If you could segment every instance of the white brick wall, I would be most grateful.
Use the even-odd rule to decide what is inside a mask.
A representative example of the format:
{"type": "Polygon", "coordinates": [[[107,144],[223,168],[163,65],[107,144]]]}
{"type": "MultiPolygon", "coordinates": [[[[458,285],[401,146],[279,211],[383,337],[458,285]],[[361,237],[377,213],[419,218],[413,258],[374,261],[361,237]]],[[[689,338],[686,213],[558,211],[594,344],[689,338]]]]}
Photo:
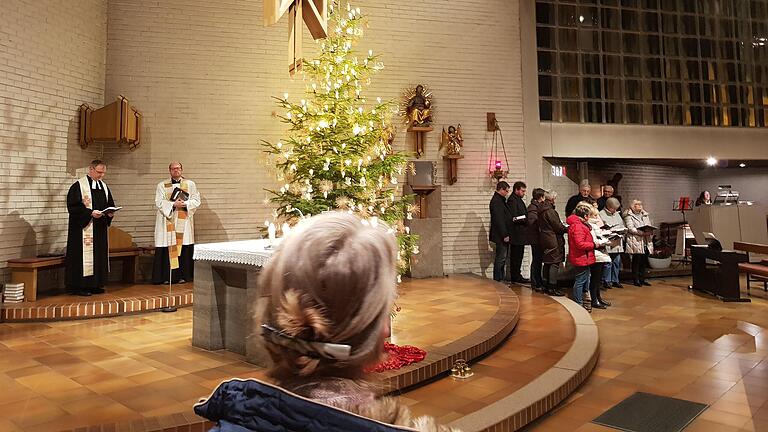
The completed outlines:
{"type": "MultiPolygon", "coordinates": [[[[672,206],[682,196],[689,196],[693,201],[698,196],[701,170],[649,164],[632,164],[623,162],[603,161],[588,161],[588,178],[593,188],[598,188],[606,183],[617,172],[623,173],[623,177],[619,185],[619,192],[625,207],[635,198],[644,201],[644,208],[650,212],[654,223],[682,221],[681,214],[672,210],[672,206]]],[[[551,162],[544,161],[544,172],[545,188],[553,189],[558,192],[557,208],[561,218],[565,219],[564,209],[568,198],[577,192],[580,179],[575,162],[571,160],[560,160],[551,162]],[[551,177],[551,163],[567,166],[568,177],[551,177]]]]}
{"type": "Polygon", "coordinates": [[[105,73],[107,4],[105,0],[42,0],[36,1],[2,0],[0,17],[0,281],[7,277],[6,259],[62,250],[65,244],[67,220],[65,194],[73,179],[74,170],[82,166],[95,155],[94,151],[82,151],[77,142],[77,108],[83,102],[98,106],[103,103],[105,73]]]}
{"type": "MultiPolygon", "coordinates": [[[[270,115],[276,109],[271,97],[287,91],[298,98],[304,85],[299,78],[292,82],[287,75],[287,19],[268,29],[262,25],[261,2],[249,0],[206,1],[196,0],[110,0],[106,89],[107,102],[119,94],[125,95],[145,116],[144,144],[132,154],[123,149],[108,149],[109,179],[120,205],[127,206],[114,223],[132,233],[140,244],[150,244],[154,220],[152,202],[155,183],[165,176],[170,159],[182,159],[186,174],[197,182],[205,202],[196,215],[197,243],[253,237],[271,209],[263,204],[263,188],[272,186],[274,177],[258,145],[261,139],[278,140],[283,126],[270,115]]],[[[370,16],[370,25],[360,45],[361,53],[371,49],[382,54],[386,69],[374,79],[369,96],[398,97],[406,85],[424,82],[434,91],[436,131],[428,135],[426,160],[439,160],[439,182],[443,183],[443,162],[437,154],[440,127],[461,122],[465,136],[465,158],[459,162],[459,182],[452,186],[443,185],[444,259],[446,272],[480,272],[489,268],[492,259],[487,246],[488,205],[493,189],[486,172],[490,135],[485,132],[485,112],[494,111],[501,123],[514,178],[524,178],[518,14],[517,2],[476,0],[463,2],[398,0],[390,3],[367,0],[353,3],[370,16]]],[[[411,148],[413,140],[401,127],[395,144],[411,148]]],[[[310,55],[316,48],[305,29],[305,54],[310,55]]]]}
{"type": "Polygon", "coordinates": [[[625,209],[631,204],[631,200],[636,199],[643,201],[644,209],[650,213],[653,223],[657,226],[662,222],[673,222],[682,221],[682,216],[680,212],[673,211],[673,204],[677,202],[681,196],[687,196],[694,200],[699,195],[699,170],[648,164],[634,164],[607,162],[603,163],[589,162],[589,174],[590,182],[594,188],[606,183],[616,172],[620,172],[624,175],[619,185],[619,190],[625,209]]]}

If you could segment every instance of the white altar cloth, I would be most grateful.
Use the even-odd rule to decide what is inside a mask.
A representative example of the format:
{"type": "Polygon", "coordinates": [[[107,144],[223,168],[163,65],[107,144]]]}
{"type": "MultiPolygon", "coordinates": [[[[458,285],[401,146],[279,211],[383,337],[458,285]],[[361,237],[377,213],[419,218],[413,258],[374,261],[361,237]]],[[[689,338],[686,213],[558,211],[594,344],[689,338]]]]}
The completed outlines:
{"type": "Polygon", "coordinates": [[[263,267],[270,259],[281,239],[276,239],[273,243],[272,249],[268,247],[270,243],[268,239],[260,239],[256,240],[249,240],[201,244],[195,244],[193,260],[210,261],[214,261],[263,267]]]}

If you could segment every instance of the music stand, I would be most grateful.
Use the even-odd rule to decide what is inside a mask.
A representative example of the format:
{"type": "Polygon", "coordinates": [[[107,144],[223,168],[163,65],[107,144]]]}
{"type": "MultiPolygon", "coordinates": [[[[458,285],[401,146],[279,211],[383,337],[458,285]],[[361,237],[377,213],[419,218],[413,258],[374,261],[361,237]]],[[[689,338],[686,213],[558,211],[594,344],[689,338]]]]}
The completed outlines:
{"type": "Polygon", "coordinates": [[[677,211],[681,212],[683,218],[682,233],[682,247],[683,257],[681,262],[685,263],[689,262],[689,252],[686,246],[687,235],[687,230],[690,230],[690,227],[687,222],[685,213],[692,210],[691,201],[690,197],[686,196],[681,196],[678,200],[673,203],[673,211],[677,211]]]}

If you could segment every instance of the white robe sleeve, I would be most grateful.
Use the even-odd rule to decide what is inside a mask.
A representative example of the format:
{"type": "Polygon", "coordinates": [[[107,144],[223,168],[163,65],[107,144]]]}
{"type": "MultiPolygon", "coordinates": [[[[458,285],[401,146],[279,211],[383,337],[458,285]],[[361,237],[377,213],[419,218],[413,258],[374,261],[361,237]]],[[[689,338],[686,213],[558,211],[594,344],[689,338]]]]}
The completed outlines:
{"type": "Polygon", "coordinates": [[[188,181],[189,189],[189,197],[186,203],[187,212],[190,217],[194,214],[195,210],[201,205],[201,198],[199,193],[196,187],[196,184],[192,181],[188,181]]]}
{"type": "Polygon", "coordinates": [[[162,182],[157,185],[156,192],[155,205],[159,212],[166,218],[170,218],[174,209],[173,203],[165,198],[165,189],[162,182]]]}

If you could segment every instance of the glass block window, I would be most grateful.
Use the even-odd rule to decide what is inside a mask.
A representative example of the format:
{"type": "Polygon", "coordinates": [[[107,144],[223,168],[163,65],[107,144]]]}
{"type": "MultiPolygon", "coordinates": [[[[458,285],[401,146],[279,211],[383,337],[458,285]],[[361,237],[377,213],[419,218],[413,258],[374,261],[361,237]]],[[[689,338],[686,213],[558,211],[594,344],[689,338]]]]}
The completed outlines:
{"type": "Polygon", "coordinates": [[[539,110],[541,120],[559,122],[738,127],[765,127],[768,122],[768,0],[536,0],[536,38],[538,58],[539,110]]]}

